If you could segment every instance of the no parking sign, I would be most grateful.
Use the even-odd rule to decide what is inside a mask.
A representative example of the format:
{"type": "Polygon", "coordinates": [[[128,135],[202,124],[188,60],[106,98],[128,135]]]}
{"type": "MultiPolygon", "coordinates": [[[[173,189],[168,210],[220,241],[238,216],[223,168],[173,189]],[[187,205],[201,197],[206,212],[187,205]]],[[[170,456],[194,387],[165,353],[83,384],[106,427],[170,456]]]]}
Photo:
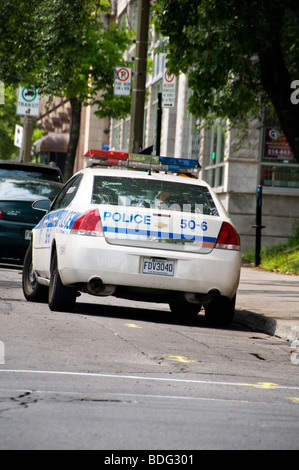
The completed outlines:
{"type": "Polygon", "coordinates": [[[124,67],[118,67],[115,69],[114,76],[114,95],[119,96],[129,96],[131,92],[131,82],[132,72],[130,68],[124,67]]]}
{"type": "Polygon", "coordinates": [[[176,94],[176,78],[174,74],[169,74],[169,68],[164,71],[163,81],[162,102],[163,109],[164,108],[170,108],[175,106],[176,94]]]}

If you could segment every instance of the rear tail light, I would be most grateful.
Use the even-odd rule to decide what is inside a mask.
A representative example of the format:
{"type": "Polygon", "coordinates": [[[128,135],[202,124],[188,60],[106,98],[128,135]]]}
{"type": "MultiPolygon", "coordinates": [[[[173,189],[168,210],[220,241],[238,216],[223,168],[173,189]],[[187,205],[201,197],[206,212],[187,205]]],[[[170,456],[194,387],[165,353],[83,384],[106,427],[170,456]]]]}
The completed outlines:
{"type": "Polygon", "coordinates": [[[0,220],[3,220],[4,218],[3,214],[0,208],[0,220]]]}
{"type": "Polygon", "coordinates": [[[97,237],[104,236],[104,234],[98,210],[94,208],[94,210],[88,212],[79,217],[74,223],[71,232],[73,234],[88,236],[95,236],[97,237]]]}
{"type": "Polygon", "coordinates": [[[240,239],[238,234],[232,225],[227,222],[223,222],[222,226],[217,239],[215,246],[215,248],[222,249],[236,250],[239,251],[240,249],[240,239]]]}

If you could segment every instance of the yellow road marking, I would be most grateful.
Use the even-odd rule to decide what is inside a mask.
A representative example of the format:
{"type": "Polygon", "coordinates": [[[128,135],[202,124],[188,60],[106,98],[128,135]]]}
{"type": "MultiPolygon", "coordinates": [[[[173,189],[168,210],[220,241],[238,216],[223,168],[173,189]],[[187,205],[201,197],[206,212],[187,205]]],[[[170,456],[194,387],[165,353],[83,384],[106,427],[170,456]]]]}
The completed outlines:
{"type": "Polygon", "coordinates": [[[127,324],[124,325],[130,328],[142,328],[142,327],[132,323],[129,323],[127,324]]]}
{"type": "Polygon", "coordinates": [[[197,361],[188,358],[188,357],[173,355],[168,355],[167,357],[171,360],[178,362],[185,363],[193,363],[197,361]]]}
{"type": "Polygon", "coordinates": [[[299,397],[286,397],[286,398],[296,404],[299,404],[299,397]]]}
{"type": "MultiPolygon", "coordinates": [[[[259,382],[256,384],[252,384],[251,386],[256,388],[265,389],[274,389],[279,386],[277,385],[279,384],[263,382],[259,382]]],[[[251,384],[247,384],[245,385],[249,385],[251,384]]]]}

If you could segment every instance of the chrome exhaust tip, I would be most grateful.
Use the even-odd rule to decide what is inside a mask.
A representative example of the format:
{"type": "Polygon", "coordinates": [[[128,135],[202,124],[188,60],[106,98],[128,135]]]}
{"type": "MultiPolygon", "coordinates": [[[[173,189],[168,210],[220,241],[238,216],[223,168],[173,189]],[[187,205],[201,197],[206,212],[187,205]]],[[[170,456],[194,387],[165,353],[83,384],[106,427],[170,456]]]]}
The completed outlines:
{"type": "Polygon", "coordinates": [[[102,279],[98,278],[92,278],[87,285],[87,290],[91,295],[102,296],[106,296],[113,295],[116,289],[116,286],[103,284],[103,283],[102,279]]]}

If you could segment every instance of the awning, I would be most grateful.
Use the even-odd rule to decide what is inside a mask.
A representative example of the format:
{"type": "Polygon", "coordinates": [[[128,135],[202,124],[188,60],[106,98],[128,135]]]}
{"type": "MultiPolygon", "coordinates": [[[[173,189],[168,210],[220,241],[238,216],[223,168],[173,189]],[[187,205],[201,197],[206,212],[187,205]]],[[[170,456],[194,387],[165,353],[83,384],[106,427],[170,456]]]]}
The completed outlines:
{"type": "Polygon", "coordinates": [[[49,152],[62,153],[66,153],[68,148],[69,140],[69,134],[63,133],[49,133],[49,134],[36,141],[33,145],[35,149],[35,153],[49,152]]]}

